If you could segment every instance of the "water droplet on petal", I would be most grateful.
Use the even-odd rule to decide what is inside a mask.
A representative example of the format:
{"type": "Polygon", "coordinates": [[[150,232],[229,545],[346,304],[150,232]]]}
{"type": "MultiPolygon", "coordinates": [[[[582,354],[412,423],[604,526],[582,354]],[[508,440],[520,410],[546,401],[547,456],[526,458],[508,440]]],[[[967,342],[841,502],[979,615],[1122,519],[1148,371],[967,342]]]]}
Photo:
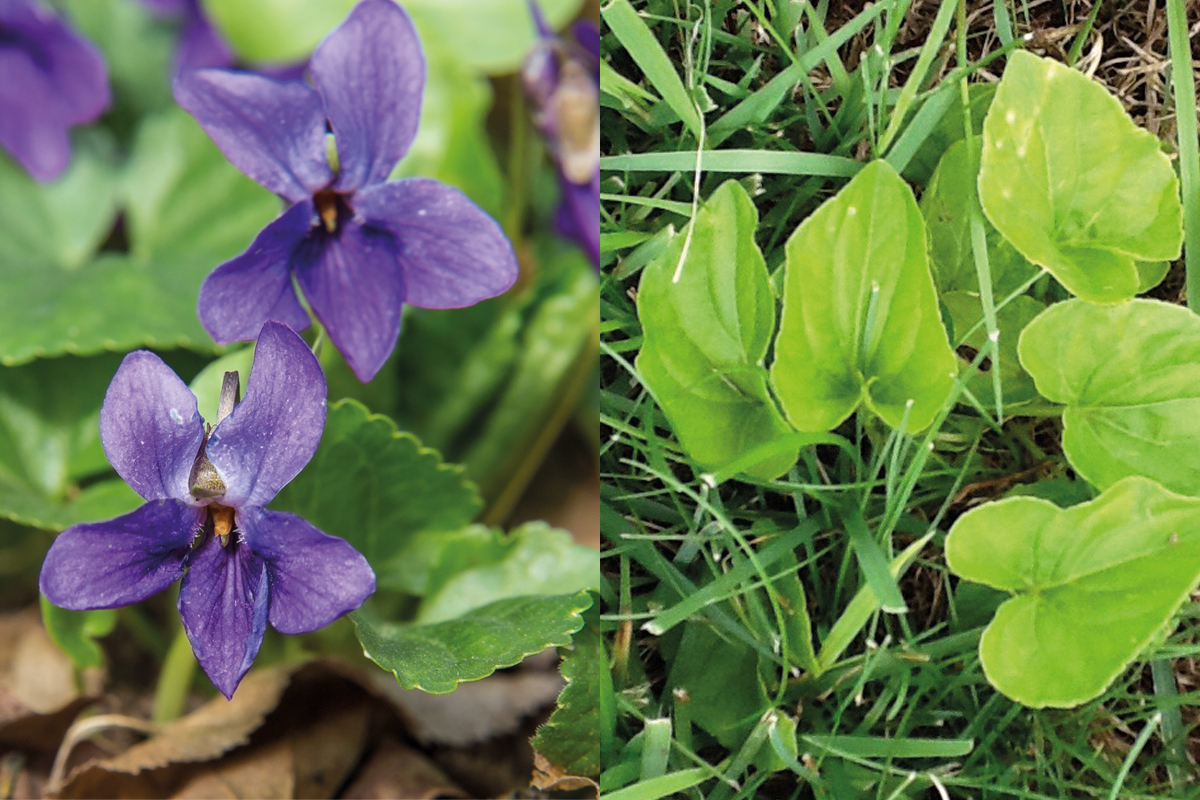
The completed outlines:
{"type": "Polygon", "coordinates": [[[182,425],[183,421],[182,417],[177,409],[171,408],[169,411],[170,418],[178,425],[182,425]]]}

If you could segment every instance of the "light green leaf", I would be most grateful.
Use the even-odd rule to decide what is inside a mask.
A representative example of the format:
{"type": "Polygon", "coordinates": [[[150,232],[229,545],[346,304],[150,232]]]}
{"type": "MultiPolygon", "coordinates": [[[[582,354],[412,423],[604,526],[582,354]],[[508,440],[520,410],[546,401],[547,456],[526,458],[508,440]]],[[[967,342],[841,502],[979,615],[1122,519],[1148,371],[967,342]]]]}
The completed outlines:
{"type": "Polygon", "coordinates": [[[1092,302],[1115,302],[1132,297],[1139,288],[1135,261],[1173,260],[1179,256],[1182,239],[1181,209],[1176,175],[1156,136],[1137,127],[1112,95],[1082,74],[1053,61],[1019,51],[1012,54],[984,124],[979,190],[982,207],[992,223],[1026,258],[1050,271],[1070,292],[1092,302]]]}
{"type": "Polygon", "coordinates": [[[533,594],[569,594],[585,589],[600,589],[599,554],[594,549],[575,544],[568,532],[552,528],[541,522],[529,522],[507,533],[476,525],[468,542],[461,535],[455,537],[456,546],[443,548],[440,557],[431,571],[426,595],[415,620],[424,625],[461,616],[471,610],[502,599],[533,594]]]}
{"type": "Polygon", "coordinates": [[[598,776],[604,764],[601,755],[611,753],[615,745],[616,706],[608,655],[602,639],[592,628],[585,627],[574,636],[573,647],[562,649],[563,657],[560,670],[567,683],[558,700],[557,709],[531,740],[532,746],[552,763],[570,775],[598,776]]]}
{"type": "MultiPolygon", "coordinates": [[[[1042,304],[1028,296],[1019,296],[997,310],[997,328],[1000,334],[999,345],[999,365],[988,359],[966,382],[967,388],[986,407],[995,407],[992,371],[999,368],[1004,406],[1028,402],[1037,398],[1038,394],[1031,376],[1021,367],[1017,352],[1019,336],[1024,328],[1045,309],[1042,304]]],[[[960,368],[964,370],[971,364],[979,351],[987,347],[988,337],[986,328],[983,323],[983,311],[979,295],[970,292],[954,291],[943,295],[942,300],[950,314],[958,347],[957,351],[960,368]]]]}
{"type": "MultiPolygon", "coordinates": [[[[960,139],[945,152],[921,199],[920,205],[928,231],[930,266],[938,292],[965,291],[978,293],[980,289],[971,240],[969,209],[974,200],[977,171],[968,167],[967,141],[960,139]]],[[[998,303],[1041,271],[1031,263],[1023,256],[985,220],[985,232],[989,267],[994,295],[998,303]]]]}
{"type": "Polygon", "coordinates": [[[147,118],[141,125],[125,175],[124,186],[131,254],[143,261],[189,256],[208,260],[210,270],[246,249],[257,234],[283,210],[278,198],[234,168],[189,114],[177,108],[147,118]]]}
{"type": "Polygon", "coordinates": [[[1099,306],[1076,300],[1056,304],[1028,325],[1019,342],[1020,360],[1046,399],[1065,404],[1063,449],[1074,469],[1102,490],[1127,475],[1142,475],[1158,481],[1170,490],[1189,495],[1200,495],[1200,317],[1183,307],[1144,298],[1116,305],[1099,306]]]}
{"type": "Polygon", "coordinates": [[[71,611],[52,605],[43,594],[40,599],[42,617],[46,629],[52,639],[72,660],[77,668],[99,667],[104,663],[103,654],[95,639],[109,635],[116,625],[117,615],[114,609],[86,611],[71,611]]]}
{"type": "Polygon", "coordinates": [[[1200,579],[1200,499],[1181,497],[1142,477],[1127,477],[1092,501],[1064,510],[1043,499],[1020,497],[987,504],[964,514],[953,526],[945,544],[948,566],[962,578],[1016,594],[999,608],[979,643],[981,660],[989,681],[1004,694],[1030,707],[1072,707],[1099,695],[1160,631],[1200,579]]]}
{"type": "Polygon", "coordinates": [[[424,447],[413,435],[397,431],[394,421],[381,415],[373,415],[356,400],[342,400],[331,405],[321,442],[312,460],[298,476],[280,492],[270,507],[296,513],[327,533],[345,538],[379,571],[411,545],[418,534],[455,531],[470,522],[482,507],[477,491],[463,476],[462,467],[444,464],[436,451],[424,447]]]}
{"type": "Polygon", "coordinates": [[[827,431],[845,419],[862,403],[891,427],[915,431],[927,428],[946,400],[954,383],[955,359],[941,322],[926,258],[925,227],[911,190],[885,161],[874,161],[803,222],[788,240],[783,310],[770,377],[788,418],[799,431],[827,431]]]}
{"type": "MultiPolygon", "coordinates": [[[[410,14],[422,40],[443,38],[463,65],[493,73],[509,73],[516,70],[535,39],[535,28],[525,0],[405,0],[401,4],[410,14]]],[[[339,24],[356,4],[355,0],[203,0],[206,10],[240,57],[253,62],[283,63],[300,61],[308,57],[321,40],[339,24]]],[[[551,26],[561,26],[575,16],[583,0],[538,0],[551,26]]]]}
{"type": "Polygon", "coordinates": [[[90,258],[110,231],[116,215],[117,176],[111,161],[113,145],[111,138],[98,131],[76,135],[71,160],[65,172],[52,183],[38,183],[4,154],[0,152],[0,204],[6,211],[0,218],[0,264],[34,270],[51,263],[68,274],[90,258]]]}
{"type": "MultiPolygon", "coordinates": [[[[769,395],[763,363],[774,327],[774,303],[765,262],[754,240],[758,214],[746,190],[736,181],[728,181],[715,191],[686,229],[672,239],[663,254],[644,269],[638,292],[638,313],[646,336],[635,364],[686,451],[705,469],[717,470],[749,450],[792,433],[769,395]]],[[[747,474],[764,479],[776,478],[796,461],[794,450],[747,468],[747,474]]]]}
{"type": "Polygon", "coordinates": [[[100,451],[99,412],[109,383],[121,359],[115,355],[107,355],[86,359],[71,357],[40,361],[14,368],[0,368],[0,515],[32,526],[60,530],[76,522],[110,518],[129,511],[141,504],[141,499],[119,478],[100,480],[81,490],[78,481],[101,474],[109,468],[100,451]]]}
{"type": "Polygon", "coordinates": [[[366,656],[383,668],[393,673],[404,688],[421,690],[435,694],[449,693],[461,682],[483,679],[496,669],[514,665],[526,657],[551,647],[566,645],[583,624],[582,612],[591,606],[592,598],[587,592],[573,595],[520,597],[498,601],[459,618],[430,625],[398,625],[380,621],[373,613],[370,604],[350,614],[366,656]]]}

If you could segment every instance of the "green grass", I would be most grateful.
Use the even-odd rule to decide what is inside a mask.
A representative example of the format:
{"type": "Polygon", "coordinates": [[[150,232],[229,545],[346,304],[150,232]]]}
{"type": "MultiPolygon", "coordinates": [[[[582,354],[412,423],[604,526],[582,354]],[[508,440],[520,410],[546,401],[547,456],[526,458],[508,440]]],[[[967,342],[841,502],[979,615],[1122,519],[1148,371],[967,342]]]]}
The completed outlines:
{"type": "MultiPolygon", "coordinates": [[[[882,156],[903,172],[966,100],[966,86],[1022,41],[1036,17],[1024,4],[1000,6],[965,29],[958,9],[918,3],[917,34],[900,41],[908,2],[880,2],[855,15],[831,16],[829,3],[613,0],[604,5],[602,93],[602,238],[607,276],[602,286],[602,531],[606,541],[604,573],[615,599],[602,616],[613,660],[618,746],[600,780],[604,796],[629,800],[660,798],[1079,798],[1200,797],[1194,767],[1179,760],[1187,736],[1195,742],[1200,691],[1177,692],[1171,668],[1196,672],[1198,603],[1184,605],[1181,625],[1096,700],[1072,710],[1029,710],[996,693],[983,675],[977,653],[979,635],[1003,595],[950,577],[941,550],[950,522],[974,503],[1036,480],[1073,503],[1091,496],[1068,472],[1056,445],[1062,431],[1056,417],[1008,417],[1002,404],[986,409],[965,396],[924,434],[901,436],[862,412],[817,444],[805,447],[790,474],[769,483],[734,479],[738,464],[710,477],[690,463],[633,366],[642,337],[634,298],[640,271],[690,219],[698,202],[732,175],[749,189],[760,214],[758,243],[777,282],[787,235],[866,160],[882,156]],[[881,611],[879,596],[907,605],[906,614],[881,611]]],[[[1183,155],[1185,200],[1200,191],[1188,172],[1196,148],[1183,155]]],[[[999,298],[988,298],[982,324],[993,331],[999,298]]],[[[1043,277],[1030,291],[1057,292],[1043,277]]],[[[1077,23],[1100,24],[1083,9],[1077,23]]]]}

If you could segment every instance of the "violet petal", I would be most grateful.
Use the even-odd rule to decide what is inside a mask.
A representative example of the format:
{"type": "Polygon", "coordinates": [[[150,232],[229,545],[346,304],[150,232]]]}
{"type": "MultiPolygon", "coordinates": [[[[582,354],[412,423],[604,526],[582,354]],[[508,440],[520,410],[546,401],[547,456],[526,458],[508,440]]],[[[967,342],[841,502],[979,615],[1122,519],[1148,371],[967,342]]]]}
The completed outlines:
{"type": "Polygon", "coordinates": [[[309,325],[309,317],[298,300],[292,283],[289,261],[292,251],[308,232],[315,212],[311,200],[306,199],[297,203],[263,229],[245,252],[219,266],[208,275],[201,286],[198,303],[198,314],[207,331],[219,343],[254,339],[269,318],[286,324],[294,330],[302,330],[309,325]]]}
{"type": "Polygon", "coordinates": [[[216,536],[211,536],[190,556],[188,570],[182,581],[178,604],[184,627],[198,661],[215,686],[228,698],[232,696],[240,680],[249,669],[260,648],[266,627],[269,596],[265,565],[243,541],[231,540],[228,546],[222,546],[216,536]]]}
{"type": "Polygon", "coordinates": [[[0,106],[5,110],[0,116],[0,143],[38,179],[49,180],[60,174],[70,157],[66,129],[68,125],[93,119],[108,105],[110,98],[105,64],[97,49],[75,34],[64,21],[35,3],[24,0],[9,0],[0,4],[0,30],[4,31],[0,45],[0,106]]]}
{"type": "Polygon", "coordinates": [[[148,351],[135,351],[125,357],[108,388],[100,415],[101,440],[108,460],[121,477],[145,500],[173,499],[190,500],[189,476],[204,436],[203,420],[198,412],[196,399],[190,390],[158,356],[148,351]]]}
{"type": "Polygon", "coordinates": [[[388,229],[396,236],[398,259],[402,269],[409,304],[427,308],[454,308],[468,306],[502,293],[512,286],[518,276],[518,266],[511,244],[498,224],[460,191],[429,179],[413,178],[369,187],[357,193],[353,200],[355,209],[372,224],[388,229]]]}
{"type": "Polygon", "coordinates": [[[325,421],[326,383],[319,363],[300,336],[282,324],[269,320],[261,329],[245,397],[232,413],[212,430],[206,449],[208,457],[227,487],[222,504],[237,508],[266,505],[310,460],[320,440],[325,421]]]}
{"type": "Polygon", "coordinates": [[[0,145],[36,179],[45,181],[54,179],[64,170],[69,160],[70,150],[64,111],[60,105],[53,101],[53,86],[43,73],[24,52],[14,49],[0,48],[0,107],[5,111],[0,116],[0,145]]]}
{"type": "Polygon", "coordinates": [[[310,75],[323,100],[338,149],[340,172],[335,188],[346,191],[385,181],[400,158],[407,152],[417,132],[425,74],[425,63],[418,36],[406,12],[392,0],[363,0],[356,5],[344,22],[319,44],[310,60],[310,75]]]}
{"type": "Polygon", "coordinates": [[[348,219],[334,235],[318,230],[298,247],[293,258],[293,266],[304,295],[336,346],[358,378],[364,382],[371,380],[382,366],[395,345],[399,331],[401,307],[405,297],[404,276],[398,263],[395,237],[388,231],[361,225],[348,219]]]}
{"type": "Polygon", "coordinates": [[[599,27],[591,20],[580,20],[572,27],[576,40],[596,61],[596,76],[599,81],[600,37],[599,27]]]}
{"type": "Polygon", "coordinates": [[[280,82],[257,74],[223,69],[183,70],[173,82],[176,101],[190,112],[232,163],[263,186],[293,202],[309,197],[329,183],[332,178],[325,152],[325,117],[320,98],[314,89],[299,81],[280,82]]]}
{"type": "Polygon", "coordinates": [[[177,54],[177,70],[210,67],[230,67],[235,61],[233,53],[198,6],[191,4],[184,26],[182,37],[177,54]]]}
{"type": "Polygon", "coordinates": [[[252,505],[238,512],[238,526],[244,533],[247,544],[266,564],[270,590],[269,621],[274,628],[285,634],[305,633],[324,627],[342,615],[359,607],[375,589],[375,575],[366,559],[345,540],[324,533],[302,518],[289,513],[269,511],[252,505]]]}
{"type": "Polygon", "coordinates": [[[560,173],[559,180],[562,196],[556,221],[559,232],[579,243],[597,269],[600,269],[600,208],[599,175],[598,170],[590,185],[575,184],[560,173]]]}
{"type": "Polygon", "coordinates": [[[66,529],[53,542],[43,563],[39,581],[39,589],[54,605],[73,610],[112,608],[138,602],[165,589],[182,575],[190,542],[203,520],[205,511],[179,500],[170,499],[149,502],[132,512],[108,521],[77,524],[66,529]]]}

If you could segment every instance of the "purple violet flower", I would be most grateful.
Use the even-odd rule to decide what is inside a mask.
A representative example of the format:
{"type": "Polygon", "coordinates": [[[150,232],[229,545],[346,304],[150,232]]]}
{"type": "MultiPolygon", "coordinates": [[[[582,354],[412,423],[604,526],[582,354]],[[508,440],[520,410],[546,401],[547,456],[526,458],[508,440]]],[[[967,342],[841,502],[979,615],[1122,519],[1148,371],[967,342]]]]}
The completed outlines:
{"type": "Polygon", "coordinates": [[[526,93],[534,104],[536,124],[549,145],[556,164],[562,197],[556,216],[556,226],[560,234],[579,243],[598,270],[600,265],[599,238],[600,204],[599,175],[599,30],[587,20],[577,23],[574,30],[579,47],[564,41],[548,26],[535,0],[530,0],[529,6],[541,38],[527,56],[521,73],[526,93]]]}
{"type": "Polygon", "coordinates": [[[97,50],[71,30],[64,21],[32,0],[0,0],[0,143],[33,177],[43,181],[55,179],[69,162],[70,150],[67,132],[70,126],[92,120],[108,106],[110,99],[105,63],[97,50]]]}
{"type": "Polygon", "coordinates": [[[363,0],[315,50],[309,68],[314,87],[300,81],[277,81],[255,73],[210,69],[185,71],[175,78],[175,95],[238,168],[293,204],[261,232],[246,252],[214,269],[201,286],[198,308],[201,321],[218,343],[253,338],[264,319],[277,319],[299,331],[310,322],[292,287],[293,274],[308,303],[359,379],[369,382],[383,365],[398,338],[402,302],[428,308],[465,307],[508,290],[519,271],[512,247],[495,221],[457,190],[428,179],[386,181],[392,169],[409,148],[416,133],[426,68],[417,35],[406,12],[390,0],[363,0]],[[336,165],[327,156],[326,123],[336,139],[336,165]]]}
{"type": "Polygon", "coordinates": [[[262,327],[244,401],[236,405],[237,373],[227,373],[217,425],[206,432],[194,395],[157,355],[142,350],[125,357],[107,391],[100,418],[101,440],[111,465],[147,502],[137,510],[109,521],[74,525],[59,535],[48,552],[40,576],[40,590],[53,604],[72,610],[111,608],[142,601],[182,577],[178,604],[185,630],[201,666],[221,693],[230,698],[258,652],[268,622],[281,633],[296,634],[317,630],[362,604],[375,588],[375,576],[366,559],[344,540],[326,534],[296,515],[264,509],[274,496],[306,465],[317,448],[326,419],[326,383],[317,360],[297,333],[271,320],[262,327]]]}

